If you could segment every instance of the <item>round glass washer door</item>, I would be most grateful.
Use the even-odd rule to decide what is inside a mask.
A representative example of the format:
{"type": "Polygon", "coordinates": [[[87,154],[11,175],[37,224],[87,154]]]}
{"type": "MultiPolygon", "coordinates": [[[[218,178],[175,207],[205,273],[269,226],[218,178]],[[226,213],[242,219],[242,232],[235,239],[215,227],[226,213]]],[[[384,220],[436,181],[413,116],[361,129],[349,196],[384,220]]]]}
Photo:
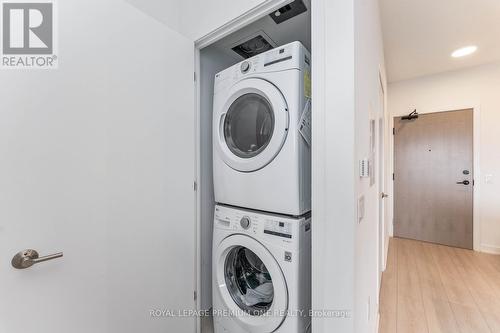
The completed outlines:
{"type": "Polygon", "coordinates": [[[234,169],[245,172],[255,171],[265,166],[273,160],[281,149],[287,136],[289,121],[287,104],[281,92],[271,83],[262,79],[251,78],[240,81],[231,88],[228,99],[219,116],[218,136],[219,144],[219,152],[225,163],[234,169]]]}
{"type": "Polygon", "coordinates": [[[224,266],[224,278],[230,295],[236,304],[245,312],[253,316],[259,316],[264,314],[271,308],[274,297],[274,289],[271,276],[265,265],[256,254],[247,248],[240,246],[236,246],[231,249],[227,255],[224,266]]]}
{"type": "Polygon", "coordinates": [[[233,319],[239,321],[240,326],[244,327],[247,331],[256,333],[271,332],[277,329],[284,320],[288,306],[288,293],[285,278],[278,264],[270,252],[259,242],[247,236],[241,235],[233,235],[223,240],[217,249],[216,258],[218,258],[216,273],[218,290],[228,309],[235,315],[233,319]]]}

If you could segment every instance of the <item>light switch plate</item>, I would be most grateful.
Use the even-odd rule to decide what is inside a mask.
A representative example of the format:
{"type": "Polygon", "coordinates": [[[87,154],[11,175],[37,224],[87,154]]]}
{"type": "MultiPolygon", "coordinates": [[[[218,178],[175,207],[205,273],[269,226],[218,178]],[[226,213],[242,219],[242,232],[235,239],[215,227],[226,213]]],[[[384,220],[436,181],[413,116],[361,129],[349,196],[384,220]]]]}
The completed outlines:
{"type": "Polygon", "coordinates": [[[368,158],[364,158],[359,161],[359,174],[360,178],[368,178],[370,175],[370,161],[368,158]]]}

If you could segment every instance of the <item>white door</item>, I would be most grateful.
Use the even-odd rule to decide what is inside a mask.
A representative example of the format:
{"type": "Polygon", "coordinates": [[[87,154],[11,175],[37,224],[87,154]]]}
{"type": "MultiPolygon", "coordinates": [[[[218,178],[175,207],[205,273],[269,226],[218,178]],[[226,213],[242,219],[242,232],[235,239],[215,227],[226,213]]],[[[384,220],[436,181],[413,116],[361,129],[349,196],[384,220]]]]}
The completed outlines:
{"type": "Polygon", "coordinates": [[[195,223],[193,183],[194,173],[194,88],[193,81],[194,47],[192,42],[122,1],[106,0],[58,0],[59,36],[59,70],[13,70],[0,72],[0,333],[136,333],[195,332],[195,319],[191,317],[153,317],[150,312],[156,309],[174,311],[195,308],[193,296],[195,281],[195,223]],[[41,256],[63,251],[64,257],[36,264],[28,269],[14,269],[10,260],[17,252],[34,248],[41,256]]]}

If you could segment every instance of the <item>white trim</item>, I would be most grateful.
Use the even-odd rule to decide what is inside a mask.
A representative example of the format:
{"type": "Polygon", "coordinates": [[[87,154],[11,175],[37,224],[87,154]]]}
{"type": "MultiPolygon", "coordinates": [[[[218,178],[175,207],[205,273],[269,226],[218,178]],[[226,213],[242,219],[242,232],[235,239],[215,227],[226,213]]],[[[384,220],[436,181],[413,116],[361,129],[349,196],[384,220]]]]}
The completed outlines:
{"type": "MultiPolygon", "coordinates": [[[[386,245],[386,237],[387,233],[386,226],[386,221],[388,212],[387,205],[384,200],[380,198],[382,192],[387,194],[388,175],[386,171],[388,167],[386,159],[387,153],[387,120],[386,93],[385,80],[382,67],[383,66],[379,65],[379,86],[382,90],[382,99],[381,103],[382,108],[379,112],[378,120],[376,125],[379,132],[380,130],[380,120],[382,120],[383,133],[382,133],[378,133],[378,140],[382,137],[382,145],[383,149],[382,154],[382,159],[380,159],[380,152],[378,152],[379,174],[382,174],[382,179],[378,179],[378,189],[379,189],[377,198],[378,200],[378,229],[380,228],[383,230],[378,230],[378,238],[377,251],[378,253],[377,260],[382,260],[379,266],[380,270],[379,274],[385,271],[387,259],[387,252],[385,251],[386,245]],[[381,248],[384,253],[380,254],[381,248]]],[[[381,277],[380,280],[380,284],[378,284],[379,290],[380,292],[381,284],[381,277]]],[[[380,149],[381,145],[378,141],[378,145],[377,149],[380,149]]]]}
{"type": "MultiPolygon", "coordinates": [[[[326,16],[326,0],[312,0],[311,21],[311,54],[312,66],[311,70],[312,80],[312,119],[312,131],[311,162],[311,182],[312,197],[311,206],[314,213],[312,217],[312,237],[311,244],[312,248],[311,275],[311,309],[322,309],[325,302],[323,299],[325,283],[322,277],[325,273],[323,267],[327,261],[326,256],[320,254],[325,250],[318,246],[324,243],[323,238],[320,242],[318,238],[321,233],[315,230],[325,230],[325,225],[334,221],[328,221],[327,206],[328,208],[326,185],[327,176],[326,159],[326,117],[327,113],[326,106],[326,52],[326,31],[327,27],[326,16]]],[[[312,317],[311,323],[312,330],[325,333],[327,325],[318,318],[312,317]]],[[[348,275],[352,272],[346,271],[344,274],[348,275]]]]}
{"type": "Polygon", "coordinates": [[[265,16],[277,9],[282,7],[287,4],[292,2],[294,0],[266,0],[252,9],[211,32],[195,41],[195,47],[200,50],[212,44],[234,32],[235,32],[265,16]]]}
{"type": "Polygon", "coordinates": [[[481,124],[480,120],[481,120],[480,105],[476,105],[472,107],[473,113],[473,134],[474,168],[473,211],[473,248],[475,251],[479,251],[482,237],[482,225],[480,197],[481,193],[481,181],[482,177],[480,159],[480,150],[481,146],[480,144],[481,124]]]}
{"type": "MultiPolygon", "coordinates": [[[[358,161],[355,151],[355,49],[354,8],[351,1],[312,0],[312,7],[312,101],[313,105],[312,156],[312,210],[313,214],[312,245],[312,309],[344,309],[351,313],[355,312],[355,255],[356,209],[358,197],[355,189],[358,179],[356,172],[358,161]]],[[[320,316],[312,316],[313,332],[354,332],[356,314],[334,320],[320,316]]]]}
{"type": "Polygon", "coordinates": [[[386,192],[385,185],[385,159],[386,155],[385,148],[385,135],[386,127],[384,123],[385,116],[384,112],[383,101],[385,92],[384,90],[380,67],[379,65],[377,96],[377,102],[376,111],[370,117],[375,123],[375,132],[371,135],[375,136],[375,163],[376,195],[376,231],[377,235],[376,240],[376,264],[377,268],[376,281],[376,297],[377,305],[380,301],[380,294],[382,283],[382,275],[385,265],[385,215],[386,213],[384,208],[386,200],[382,197],[382,193],[386,192]]]}
{"type": "Polygon", "coordinates": [[[500,255],[500,247],[498,246],[488,245],[486,244],[482,244],[481,247],[481,252],[492,254],[500,255]]]}
{"type": "MultiPolygon", "coordinates": [[[[195,194],[196,198],[195,202],[196,216],[196,271],[196,290],[197,294],[196,305],[196,310],[201,310],[201,213],[201,193],[200,189],[201,169],[201,151],[199,143],[200,141],[200,115],[201,109],[200,92],[200,80],[199,76],[201,64],[200,50],[212,44],[230,34],[267,15],[277,9],[293,1],[294,0],[266,0],[257,6],[209,33],[194,42],[194,64],[196,79],[194,83],[195,91],[194,97],[195,99],[195,151],[196,175],[194,181],[198,184],[198,188],[195,194]]],[[[201,318],[197,317],[196,332],[201,332],[201,318]]]]}
{"type": "MultiPolygon", "coordinates": [[[[192,74],[196,79],[194,83],[195,95],[194,93],[195,103],[195,127],[196,131],[195,138],[195,154],[196,166],[195,166],[197,190],[195,193],[196,197],[196,257],[196,286],[197,298],[195,304],[197,311],[201,310],[201,277],[202,267],[201,256],[202,252],[201,245],[201,193],[200,189],[201,169],[201,150],[200,146],[201,134],[200,115],[201,109],[200,92],[201,92],[199,75],[201,66],[200,59],[200,49],[195,47],[194,54],[195,65],[194,63],[195,73],[192,74]]],[[[197,316],[196,323],[196,332],[201,333],[201,316],[197,316]]]]}
{"type": "MultiPolygon", "coordinates": [[[[473,202],[473,249],[476,251],[481,251],[484,246],[481,245],[481,236],[482,232],[481,217],[481,207],[480,203],[481,189],[480,148],[480,132],[481,128],[480,119],[480,103],[469,105],[456,105],[432,108],[432,110],[416,110],[421,114],[429,114],[441,112],[448,112],[460,110],[473,109],[473,156],[474,175],[473,202]]],[[[390,164],[392,172],[394,172],[394,136],[391,135],[389,152],[390,156],[390,164]]],[[[391,182],[390,202],[391,202],[393,217],[394,215],[394,189],[393,182],[391,182]]],[[[394,118],[405,115],[404,112],[398,113],[390,114],[391,120],[391,131],[394,127],[394,118]]]]}
{"type": "MultiPolygon", "coordinates": [[[[383,90],[383,99],[384,97],[383,106],[384,128],[385,132],[384,153],[385,193],[389,195],[392,181],[390,159],[387,154],[390,154],[391,149],[390,142],[391,142],[392,130],[390,126],[391,118],[388,106],[388,87],[387,78],[384,64],[379,65],[379,79],[381,82],[383,90]]],[[[384,207],[384,227],[386,228],[385,232],[384,247],[384,263],[383,270],[385,271],[387,267],[389,245],[390,237],[392,237],[393,232],[392,223],[392,210],[390,198],[388,198],[384,207]]]]}

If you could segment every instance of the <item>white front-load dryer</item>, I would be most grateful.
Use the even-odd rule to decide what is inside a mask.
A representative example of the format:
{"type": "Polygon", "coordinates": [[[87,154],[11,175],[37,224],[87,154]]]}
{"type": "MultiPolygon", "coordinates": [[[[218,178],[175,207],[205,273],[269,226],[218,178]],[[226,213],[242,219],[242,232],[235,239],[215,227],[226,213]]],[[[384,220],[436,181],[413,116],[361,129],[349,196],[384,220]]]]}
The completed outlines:
{"type": "Polygon", "coordinates": [[[215,209],[213,248],[213,313],[215,333],[271,333],[305,333],[310,326],[311,290],[311,224],[309,215],[298,218],[217,205],[215,209]]]}
{"type": "Polygon", "coordinates": [[[310,76],[310,54],[300,42],[294,42],[250,58],[215,75],[214,92],[213,125],[213,165],[215,202],[264,211],[297,216],[307,213],[311,208],[311,203],[310,94],[311,85],[310,76]]]}

